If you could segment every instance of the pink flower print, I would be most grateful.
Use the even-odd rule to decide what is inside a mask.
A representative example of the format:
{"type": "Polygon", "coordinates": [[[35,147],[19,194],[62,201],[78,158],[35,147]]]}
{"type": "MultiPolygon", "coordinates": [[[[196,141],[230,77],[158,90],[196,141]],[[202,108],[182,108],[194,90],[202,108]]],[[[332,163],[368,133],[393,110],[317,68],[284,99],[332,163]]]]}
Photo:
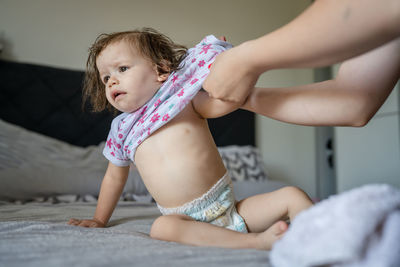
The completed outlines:
{"type": "Polygon", "coordinates": [[[119,150],[121,147],[121,145],[117,143],[116,145],[119,150]]]}
{"type": "Polygon", "coordinates": [[[162,121],[166,121],[171,117],[167,114],[165,114],[162,119],[162,121]]]}
{"type": "Polygon", "coordinates": [[[151,122],[155,123],[160,117],[158,113],[157,113],[153,115],[151,119],[151,122]]]}
{"type": "Polygon", "coordinates": [[[178,94],[179,97],[183,96],[184,92],[184,88],[182,88],[182,89],[178,94]]]}
{"type": "Polygon", "coordinates": [[[113,152],[111,152],[111,155],[115,157],[115,153],[113,152]]]}
{"type": "Polygon", "coordinates": [[[124,148],[124,151],[127,151],[128,150],[128,146],[127,144],[124,148]]]}
{"type": "Polygon", "coordinates": [[[118,144],[116,140],[113,140],[114,149],[115,151],[115,148],[118,144]]]}
{"type": "Polygon", "coordinates": [[[150,136],[151,134],[151,129],[149,127],[147,130],[147,135],[150,136]]]}
{"type": "Polygon", "coordinates": [[[191,62],[192,63],[196,62],[196,58],[193,58],[191,62]]]}
{"type": "Polygon", "coordinates": [[[144,122],[144,116],[141,118],[140,118],[137,124],[138,125],[145,123],[144,122]]]}
{"type": "Polygon", "coordinates": [[[203,67],[205,65],[205,61],[203,60],[201,60],[198,64],[199,67],[203,67]]]}
{"type": "Polygon", "coordinates": [[[119,133],[121,134],[118,134],[118,136],[121,140],[123,138],[123,134],[119,133]]]}
{"type": "Polygon", "coordinates": [[[202,51],[199,53],[202,54],[204,52],[206,55],[209,49],[211,49],[211,44],[206,45],[202,46],[202,51]]]}
{"type": "Polygon", "coordinates": [[[194,84],[199,80],[196,78],[194,79],[190,82],[192,86],[194,84]]]}
{"type": "Polygon", "coordinates": [[[147,109],[147,106],[145,106],[142,110],[140,114],[141,115],[143,115],[147,109]]]}
{"type": "Polygon", "coordinates": [[[178,79],[178,75],[173,75],[172,82],[175,83],[178,79]]]}
{"type": "Polygon", "coordinates": [[[111,137],[107,142],[107,146],[111,149],[112,141],[111,137]]]}
{"type": "Polygon", "coordinates": [[[159,98],[156,103],[155,102],[154,107],[157,107],[161,102],[161,101],[159,98]]]}

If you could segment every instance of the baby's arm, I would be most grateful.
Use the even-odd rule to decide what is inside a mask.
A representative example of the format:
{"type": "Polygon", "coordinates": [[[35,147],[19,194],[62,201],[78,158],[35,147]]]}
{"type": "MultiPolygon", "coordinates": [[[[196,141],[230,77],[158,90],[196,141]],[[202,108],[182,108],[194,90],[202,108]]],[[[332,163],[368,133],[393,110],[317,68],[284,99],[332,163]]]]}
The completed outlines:
{"type": "Polygon", "coordinates": [[[210,97],[208,93],[204,90],[200,90],[192,101],[194,109],[201,117],[206,118],[215,118],[223,116],[232,112],[239,108],[241,105],[240,103],[225,101],[218,99],[210,97]]]}
{"type": "Polygon", "coordinates": [[[364,126],[376,113],[389,95],[400,76],[400,38],[370,52],[344,62],[341,66],[335,79],[317,83],[286,88],[255,88],[250,95],[242,108],[271,118],[290,123],[319,126],[325,125],[340,126],[364,126]]]}
{"type": "Polygon", "coordinates": [[[107,170],[102,182],[97,206],[93,219],[87,220],[71,219],[68,224],[85,227],[105,227],[109,220],[122,192],[128,176],[129,170],[129,166],[125,167],[119,167],[115,165],[110,162],[108,166],[107,170]]]}

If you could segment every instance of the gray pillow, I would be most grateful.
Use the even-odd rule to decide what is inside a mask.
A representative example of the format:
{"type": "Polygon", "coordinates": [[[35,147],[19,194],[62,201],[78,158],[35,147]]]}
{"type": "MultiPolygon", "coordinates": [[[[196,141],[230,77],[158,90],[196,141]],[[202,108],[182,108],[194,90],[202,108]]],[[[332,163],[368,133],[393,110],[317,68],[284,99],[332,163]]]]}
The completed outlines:
{"type": "MultiPolygon", "coordinates": [[[[40,196],[50,196],[63,194],[94,195],[98,195],[102,179],[104,176],[108,162],[102,154],[103,143],[96,146],[92,146],[85,148],[74,146],[66,143],[25,129],[0,120],[0,199],[12,200],[19,199],[28,199],[40,196]]],[[[137,194],[146,194],[147,192],[135,167],[132,167],[124,191],[137,194]]]]}
{"type": "Polygon", "coordinates": [[[225,166],[229,172],[233,181],[262,181],[268,179],[264,164],[259,151],[256,147],[250,146],[227,146],[225,147],[219,147],[218,149],[223,160],[225,166]]]}

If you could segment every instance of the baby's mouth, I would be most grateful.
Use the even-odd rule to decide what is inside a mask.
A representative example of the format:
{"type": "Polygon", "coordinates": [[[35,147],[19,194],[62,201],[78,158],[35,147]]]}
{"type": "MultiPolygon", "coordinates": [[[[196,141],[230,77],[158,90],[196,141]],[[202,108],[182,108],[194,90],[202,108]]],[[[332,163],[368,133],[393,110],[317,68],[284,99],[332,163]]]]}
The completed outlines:
{"type": "Polygon", "coordinates": [[[124,95],[126,94],[126,93],[122,91],[117,90],[112,93],[112,97],[114,101],[119,100],[117,99],[124,95]]]}

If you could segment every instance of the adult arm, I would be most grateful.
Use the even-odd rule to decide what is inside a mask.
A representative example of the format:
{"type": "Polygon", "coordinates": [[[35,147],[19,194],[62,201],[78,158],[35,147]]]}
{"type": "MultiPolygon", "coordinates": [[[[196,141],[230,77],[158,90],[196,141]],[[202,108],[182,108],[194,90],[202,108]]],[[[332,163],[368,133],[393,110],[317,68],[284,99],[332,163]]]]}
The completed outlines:
{"type": "Polygon", "coordinates": [[[237,102],[242,102],[254,86],[260,74],[271,69],[301,67],[315,67],[329,65],[357,56],[394,39],[400,35],[400,0],[317,0],[299,16],[289,23],[275,31],[260,38],[242,44],[219,55],[213,65],[210,74],[203,85],[204,89],[213,97],[237,102]]]}
{"type": "Polygon", "coordinates": [[[345,61],[340,67],[337,75],[334,79],[318,83],[285,88],[255,88],[242,108],[282,121],[296,124],[320,126],[324,125],[347,126],[364,126],[374,115],[382,105],[400,77],[400,37],[382,46],[360,56],[345,61]]]}
{"type": "Polygon", "coordinates": [[[85,227],[105,227],[109,220],[122,193],[125,184],[128,177],[129,170],[129,166],[125,167],[120,167],[115,165],[110,162],[102,182],[100,192],[96,209],[93,219],[87,220],[71,219],[68,224],[85,227]]]}

